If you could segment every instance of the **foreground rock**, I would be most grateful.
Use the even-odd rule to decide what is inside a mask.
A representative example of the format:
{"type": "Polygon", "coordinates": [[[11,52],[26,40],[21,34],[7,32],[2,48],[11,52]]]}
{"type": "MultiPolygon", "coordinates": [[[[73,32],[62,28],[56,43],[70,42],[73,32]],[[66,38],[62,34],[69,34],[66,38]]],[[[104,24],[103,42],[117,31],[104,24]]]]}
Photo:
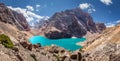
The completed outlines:
{"type": "Polygon", "coordinates": [[[80,52],[78,52],[74,54],[70,52],[65,50],[65,49],[55,46],[43,47],[39,47],[41,46],[36,45],[38,47],[34,47],[36,46],[34,45],[32,45],[26,42],[23,42],[23,45],[22,43],[22,41],[19,45],[19,43],[13,46],[15,47],[11,49],[9,48],[4,47],[1,43],[0,45],[1,49],[0,47],[0,61],[4,60],[5,61],[9,61],[7,60],[12,61],[70,61],[74,60],[72,61],[76,60],[79,61],[83,60],[82,55],[80,52]],[[25,43],[26,45],[27,46],[24,45],[25,43]],[[30,48],[32,49],[29,49],[30,48]]]}

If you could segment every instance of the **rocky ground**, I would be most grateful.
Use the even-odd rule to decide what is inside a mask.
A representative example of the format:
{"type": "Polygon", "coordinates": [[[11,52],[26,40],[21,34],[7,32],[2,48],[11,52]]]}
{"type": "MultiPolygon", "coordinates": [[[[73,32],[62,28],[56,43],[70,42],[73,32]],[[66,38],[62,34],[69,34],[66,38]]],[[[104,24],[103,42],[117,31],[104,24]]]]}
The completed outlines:
{"type": "Polygon", "coordinates": [[[120,46],[119,48],[120,44],[120,37],[119,39],[120,33],[120,25],[117,25],[117,26],[109,28],[106,29],[98,38],[94,39],[94,41],[89,45],[83,48],[84,52],[88,54],[87,59],[86,57],[86,61],[120,61],[119,57],[120,57],[119,53],[120,54],[119,50],[120,52],[120,46]]]}

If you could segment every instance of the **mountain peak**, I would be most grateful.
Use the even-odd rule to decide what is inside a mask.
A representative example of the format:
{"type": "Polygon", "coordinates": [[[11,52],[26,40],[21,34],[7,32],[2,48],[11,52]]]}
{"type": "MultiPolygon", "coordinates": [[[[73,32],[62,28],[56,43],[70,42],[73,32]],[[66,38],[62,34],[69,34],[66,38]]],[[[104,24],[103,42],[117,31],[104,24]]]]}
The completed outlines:
{"type": "Polygon", "coordinates": [[[97,28],[96,29],[96,25],[89,13],[83,12],[80,8],[76,8],[76,9],[67,10],[60,12],[55,13],[50,19],[49,17],[49,22],[48,22],[46,27],[44,25],[43,28],[40,29],[46,28],[44,30],[45,31],[40,31],[45,34],[46,37],[50,38],[54,36],[55,34],[56,37],[54,38],[61,38],[68,37],[68,35],[70,36],[71,34],[71,38],[73,36],[78,37],[82,37],[87,34],[87,32],[95,33],[99,32],[97,28]],[[61,33],[66,35],[67,36],[62,36],[61,33]],[[57,35],[59,34],[59,37],[56,36],[57,35]]]}

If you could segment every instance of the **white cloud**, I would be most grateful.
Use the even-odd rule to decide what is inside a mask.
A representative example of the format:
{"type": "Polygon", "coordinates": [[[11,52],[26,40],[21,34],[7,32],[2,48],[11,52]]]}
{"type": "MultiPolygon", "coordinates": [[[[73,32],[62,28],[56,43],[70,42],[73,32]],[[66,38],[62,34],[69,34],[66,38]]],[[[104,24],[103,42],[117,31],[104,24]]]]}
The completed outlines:
{"type": "Polygon", "coordinates": [[[38,3],[36,6],[36,11],[39,11],[40,7],[40,5],[38,3]]]}
{"type": "Polygon", "coordinates": [[[96,11],[95,9],[91,8],[92,9],[88,9],[88,13],[92,13],[96,11]]]}
{"type": "Polygon", "coordinates": [[[37,3],[36,8],[39,8],[41,6],[38,4],[37,3]]]}
{"type": "Polygon", "coordinates": [[[120,23],[120,20],[115,21],[104,24],[108,27],[112,27],[115,26],[120,23]]]}
{"type": "Polygon", "coordinates": [[[120,23],[120,20],[117,20],[116,23],[120,23]]]}
{"type": "Polygon", "coordinates": [[[29,6],[26,6],[27,9],[31,11],[34,11],[34,8],[33,7],[28,5],[29,6]]]}
{"type": "Polygon", "coordinates": [[[101,2],[107,5],[109,5],[113,3],[112,0],[100,0],[101,2]]]}
{"type": "Polygon", "coordinates": [[[106,23],[106,25],[105,23],[106,27],[113,27],[117,24],[113,23],[106,23]]]}
{"type": "Polygon", "coordinates": [[[86,3],[83,3],[79,5],[81,9],[86,9],[90,7],[90,4],[86,3]]]}
{"type": "Polygon", "coordinates": [[[87,10],[89,12],[87,13],[92,13],[96,11],[92,4],[87,3],[83,3],[78,6],[83,10],[87,10]]]}
{"type": "Polygon", "coordinates": [[[7,7],[19,13],[22,13],[23,15],[26,19],[30,25],[34,25],[30,23],[33,22],[31,23],[38,21],[45,19],[47,20],[49,18],[46,16],[41,16],[36,14],[30,10],[29,10],[26,8],[22,8],[18,7],[14,8],[11,6],[9,6],[7,7]]]}

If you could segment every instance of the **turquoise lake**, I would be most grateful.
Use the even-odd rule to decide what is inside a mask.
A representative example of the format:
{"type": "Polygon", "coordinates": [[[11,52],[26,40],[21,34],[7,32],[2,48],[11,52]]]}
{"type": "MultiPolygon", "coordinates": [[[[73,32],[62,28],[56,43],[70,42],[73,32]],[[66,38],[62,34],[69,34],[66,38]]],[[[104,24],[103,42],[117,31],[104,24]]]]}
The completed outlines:
{"type": "Polygon", "coordinates": [[[60,47],[62,47],[68,50],[73,51],[77,50],[83,47],[79,45],[76,45],[76,43],[85,41],[87,39],[85,38],[70,38],[56,39],[49,39],[45,37],[41,36],[34,36],[29,39],[29,40],[32,44],[36,44],[40,43],[42,47],[43,46],[51,46],[52,44],[56,45],[60,47]]]}

